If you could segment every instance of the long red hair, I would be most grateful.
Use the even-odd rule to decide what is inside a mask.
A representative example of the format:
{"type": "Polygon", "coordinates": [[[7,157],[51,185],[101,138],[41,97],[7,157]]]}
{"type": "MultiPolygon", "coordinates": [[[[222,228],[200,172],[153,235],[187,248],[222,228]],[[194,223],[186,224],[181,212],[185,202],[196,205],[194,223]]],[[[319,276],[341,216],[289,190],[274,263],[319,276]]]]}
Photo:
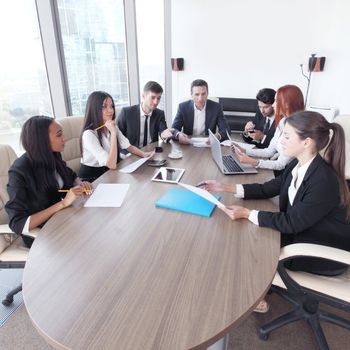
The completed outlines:
{"type": "Polygon", "coordinates": [[[275,99],[276,103],[275,114],[275,124],[278,125],[280,121],[283,117],[287,117],[297,112],[304,110],[304,100],[302,92],[297,86],[293,85],[286,85],[279,88],[276,93],[275,99]]]}

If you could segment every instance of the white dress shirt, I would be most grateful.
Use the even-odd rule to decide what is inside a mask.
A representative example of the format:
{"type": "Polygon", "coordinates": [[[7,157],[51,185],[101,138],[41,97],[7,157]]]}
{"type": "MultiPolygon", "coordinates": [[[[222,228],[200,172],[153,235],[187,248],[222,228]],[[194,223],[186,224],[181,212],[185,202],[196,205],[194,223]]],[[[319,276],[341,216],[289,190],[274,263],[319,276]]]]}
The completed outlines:
{"type": "MultiPolygon", "coordinates": [[[[264,129],[267,122],[268,120],[269,122],[269,129],[264,132],[268,132],[268,131],[271,127],[274,122],[275,118],[275,115],[269,117],[265,117],[265,123],[263,129],[264,129]]],[[[267,136],[265,133],[263,139],[258,142],[260,143],[264,143],[265,140],[267,136]]]]}
{"type": "MultiPolygon", "coordinates": [[[[83,154],[81,159],[81,163],[88,166],[97,167],[101,167],[106,165],[110,150],[111,141],[110,140],[110,132],[107,137],[103,132],[102,141],[102,147],[99,142],[97,134],[97,131],[91,130],[85,130],[82,136],[83,154]]],[[[117,138],[121,149],[126,149],[131,146],[129,141],[117,127],[117,138]]],[[[115,160],[117,163],[117,155],[115,160]]]]}
{"type": "MultiPolygon", "coordinates": [[[[143,110],[141,104],[140,105],[140,131],[139,148],[145,147],[143,146],[144,136],[144,125],[146,117],[145,118],[146,113],[143,110]]],[[[150,133],[150,127],[149,129],[150,123],[150,119],[152,115],[152,111],[151,113],[146,115],[150,115],[149,116],[147,124],[147,131],[148,129],[147,136],[147,144],[151,143],[152,141],[150,133]]]]}
{"type": "Polygon", "coordinates": [[[281,138],[283,134],[283,130],[285,125],[285,118],[282,118],[277,126],[273,137],[268,147],[264,149],[255,149],[257,148],[250,149],[246,152],[248,156],[267,158],[275,157],[277,158],[273,160],[269,159],[260,159],[257,168],[262,168],[276,170],[280,170],[284,169],[287,164],[289,163],[292,158],[288,156],[284,155],[281,143],[281,138]]]}
{"type": "MultiPolygon", "coordinates": [[[[292,180],[290,185],[288,189],[288,197],[290,205],[292,206],[294,202],[295,197],[300,186],[310,165],[314,158],[313,158],[307,162],[303,165],[299,167],[299,163],[293,168],[292,172],[292,180]]],[[[258,216],[259,210],[251,210],[248,219],[256,225],[259,225],[258,216]]],[[[236,184],[236,189],[235,198],[244,198],[244,187],[240,184],[236,184]]]]}
{"type": "Polygon", "coordinates": [[[202,110],[199,110],[194,103],[194,115],[193,132],[193,136],[201,136],[205,135],[205,121],[206,113],[205,114],[206,107],[206,103],[202,110]]]}

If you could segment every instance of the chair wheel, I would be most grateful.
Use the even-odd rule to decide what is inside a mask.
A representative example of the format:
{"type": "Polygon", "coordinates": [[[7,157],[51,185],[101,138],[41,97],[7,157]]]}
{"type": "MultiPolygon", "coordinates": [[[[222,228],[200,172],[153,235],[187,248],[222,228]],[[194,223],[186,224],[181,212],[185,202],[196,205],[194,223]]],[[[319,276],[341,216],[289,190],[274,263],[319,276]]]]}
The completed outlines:
{"type": "Polygon", "coordinates": [[[2,300],[2,304],[5,306],[10,306],[12,304],[13,300],[13,298],[11,299],[6,298],[2,300]]]}
{"type": "Polygon", "coordinates": [[[262,340],[266,341],[268,339],[269,333],[268,333],[264,330],[263,329],[259,329],[258,334],[259,338],[262,340]]]}

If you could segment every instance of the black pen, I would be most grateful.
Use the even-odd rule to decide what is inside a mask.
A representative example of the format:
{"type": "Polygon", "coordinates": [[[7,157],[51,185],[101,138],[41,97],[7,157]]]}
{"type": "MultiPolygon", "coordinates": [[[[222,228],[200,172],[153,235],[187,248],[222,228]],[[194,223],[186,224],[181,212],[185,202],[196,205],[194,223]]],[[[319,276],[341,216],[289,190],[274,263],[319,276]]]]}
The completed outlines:
{"type": "Polygon", "coordinates": [[[206,184],[206,182],[202,182],[204,183],[200,183],[195,186],[196,187],[204,187],[206,184]]]}

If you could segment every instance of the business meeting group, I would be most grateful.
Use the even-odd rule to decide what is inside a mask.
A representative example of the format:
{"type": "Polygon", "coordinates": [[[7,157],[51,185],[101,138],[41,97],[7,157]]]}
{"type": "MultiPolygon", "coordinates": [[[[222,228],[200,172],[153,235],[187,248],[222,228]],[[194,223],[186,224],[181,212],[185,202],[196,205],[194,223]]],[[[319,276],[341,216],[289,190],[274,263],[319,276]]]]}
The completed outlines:
{"type": "MultiPolygon", "coordinates": [[[[34,116],[27,120],[22,127],[20,139],[25,152],[15,160],[9,171],[7,188],[9,199],[5,206],[11,230],[21,236],[26,246],[30,248],[35,240],[28,232],[38,227],[43,228],[53,215],[71,206],[76,201],[94,193],[94,181],[110,171],[118,171],[129,154],[152,160],[156,153],[145,146],[154,145],[158,146],[158,142],[178,144],[185,154],[187,148],[193,147],[192,138],[205,138],[208,147],[214,149],[214,144],[225,143],[229,148],[229,157],[219,154],[220,171],[227,175],[224,182],[204,178],[194,186],[213,194],[230,193],[237,199],[266,199],[278,196],[279,207],[275,212],[251,209],[243,205],[224,205],[219,207],[226,215],[226,220],[246,220],[259,227],[272,229],[280,236],[281,248],[296,243],[310,243],[350,251],[350,201],[349,184],[345,176],[345,134],[342,126],[335,122],[329,122],[321,113],[305,110],[303,93],[298,86],[284,85],[275,90],[271,88],[263,88],[257,92],[256,98],[258,106],[255,117],[246,122],[243,133],[233,139],[220,104],[208,98],[209,84],[201,78],[192,81],[189,91],[192,98],[179,104],[171,126],[167,125],[164,111],[158,108],[163,92],[162,85],[152,80],[144,85],[140,104],[121,108],[118,116],[113,98],[108,92],[94,91],[88,96],[83,125],[80,136],[81,165],[77,174],[68,167],[61,154],[65,146],[64,130],[56,119],[46,116],[34,116]],[[258,172],[268,168],[273,174],[272,179],[264,183],[240,183],[239,172],[258,172]]],[[[302,271],[316,275],[329,276],[341,275],[348,268],[346,264],[314,257],[303,257],[285,262],[285,267],[291,271],[302,271]]],[[[264,298],[255,306],[254,312],[267,313],[270,305],[264,298]]],[[[217,166],[213,160],[211,167],[217,166]]]]}

